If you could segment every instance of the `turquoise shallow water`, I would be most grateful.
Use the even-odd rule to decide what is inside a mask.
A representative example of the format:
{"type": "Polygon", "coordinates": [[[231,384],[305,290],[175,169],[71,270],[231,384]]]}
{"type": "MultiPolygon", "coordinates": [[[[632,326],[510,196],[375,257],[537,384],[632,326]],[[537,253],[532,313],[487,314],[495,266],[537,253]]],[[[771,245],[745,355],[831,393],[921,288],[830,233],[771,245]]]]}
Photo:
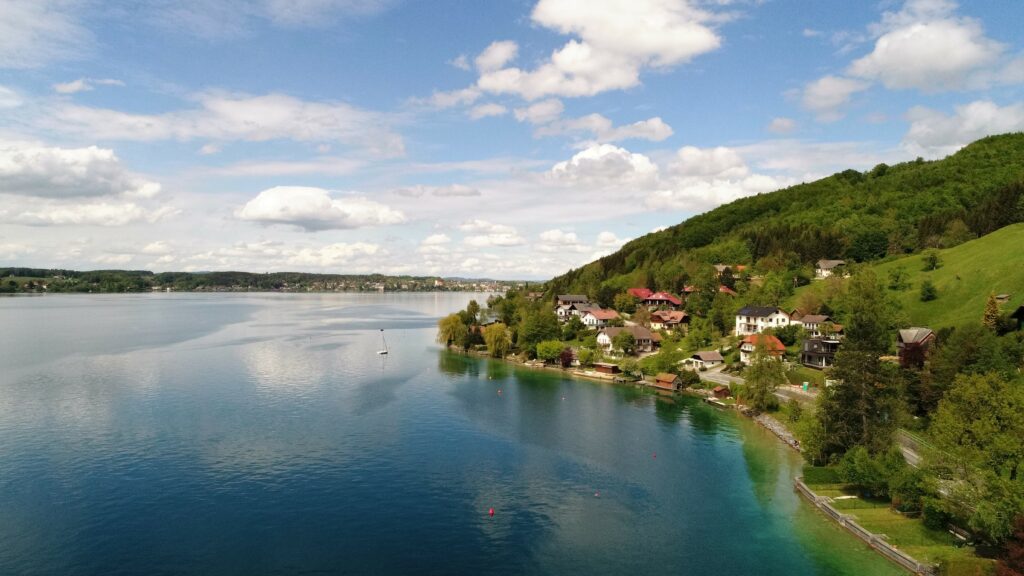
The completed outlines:
{"type": "Polygon", "coordinates": [[[437,318],[464,306],[471,294],[309,295],[149,294],[0,298],[0,574],[629,574],[900,574],[898,570],[822,518],[793,493],[791,481],[800,459],[751,423],[692,401],[659,398],[625,387],[578,381],[442,351],[432,341],[437,318]],[[379,329],[385,328],[392,354],[378,357],[379,329]]]}

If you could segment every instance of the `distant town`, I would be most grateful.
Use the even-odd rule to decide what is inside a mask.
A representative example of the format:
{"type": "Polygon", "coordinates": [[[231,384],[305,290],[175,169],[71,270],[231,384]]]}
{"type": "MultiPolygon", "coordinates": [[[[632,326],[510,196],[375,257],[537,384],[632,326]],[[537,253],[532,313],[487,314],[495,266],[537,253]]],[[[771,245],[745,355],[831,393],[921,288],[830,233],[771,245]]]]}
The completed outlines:
{"type": "Polygon", "coordinates": [[[527,289],[531,284],[521,281],[503,281],[488,279],[446,278],[435,276],[346,275],[281,272],[266,273],[234,272],[169,272],[155,273],[148,271],[110,270],[84,271],[30,268],[0,268],[0,293],[97,293],[193,291],[198,292],[379,292],[405,291],[412,292],[437,291],[504,292],[511,289],[527,289]]]}

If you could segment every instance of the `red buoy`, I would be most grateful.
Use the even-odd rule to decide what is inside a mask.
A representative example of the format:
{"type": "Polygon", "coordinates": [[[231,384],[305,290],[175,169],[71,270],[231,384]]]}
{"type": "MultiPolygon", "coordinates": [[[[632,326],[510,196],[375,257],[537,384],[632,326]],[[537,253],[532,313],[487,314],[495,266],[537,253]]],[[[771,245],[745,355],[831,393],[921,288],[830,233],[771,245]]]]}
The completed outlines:
{"type": "Polygon", "coordinates": [[[489,516],[493,517],[495,512],[493,507],[489,509],[489,516]]]}
{"type": "Polygon", "coordinates": [[[656,453],[653,453],[652,456],[652,458],[656,459],[657,457],[656,453]]]}

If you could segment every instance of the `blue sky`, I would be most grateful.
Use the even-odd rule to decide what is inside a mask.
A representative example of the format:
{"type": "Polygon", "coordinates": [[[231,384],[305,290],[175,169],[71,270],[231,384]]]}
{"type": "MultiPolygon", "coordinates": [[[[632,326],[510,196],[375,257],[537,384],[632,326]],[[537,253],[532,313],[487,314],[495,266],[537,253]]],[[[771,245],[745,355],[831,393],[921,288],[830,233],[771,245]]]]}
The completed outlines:
{"type": "Polygon", "coordinates": [[[0,12],[0,265],[177,270],[371,272],[523,278],[547,278],[617,249],[623,242],[737,198],[819,178],[838,170],[943,156],[984,135],[1024,130],[1024,4],[1009,0],[957,4],[949,0],[830,2],[783,0],[519,0],[492,2],[425,0],[3,0],[0,12]]]}

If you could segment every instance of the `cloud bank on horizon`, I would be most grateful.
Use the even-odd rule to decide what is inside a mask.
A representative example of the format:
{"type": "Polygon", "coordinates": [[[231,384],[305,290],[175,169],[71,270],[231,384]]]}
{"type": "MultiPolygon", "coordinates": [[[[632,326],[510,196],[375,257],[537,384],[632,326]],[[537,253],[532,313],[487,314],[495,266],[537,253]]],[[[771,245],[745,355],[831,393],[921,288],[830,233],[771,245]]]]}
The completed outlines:
{"type": "Polygon", "coordinates": [[[821,177],[842,169],[944,156],[985,135],[1024,130],[1024,47],[1014,24],[1024,16],[1024,6],[1012,0],[959,4],[950,0],[795,5],[751,0],[538,0],[528,3],[405,2],[397,0],[240,1],[160,0],[127,7],[88,0],[7,0],[0,14],[0,264],[87,269],[109,267],[185,270],[301,271],[546,278],[614,251],[627,241],[735,199],[821,177]]]}

